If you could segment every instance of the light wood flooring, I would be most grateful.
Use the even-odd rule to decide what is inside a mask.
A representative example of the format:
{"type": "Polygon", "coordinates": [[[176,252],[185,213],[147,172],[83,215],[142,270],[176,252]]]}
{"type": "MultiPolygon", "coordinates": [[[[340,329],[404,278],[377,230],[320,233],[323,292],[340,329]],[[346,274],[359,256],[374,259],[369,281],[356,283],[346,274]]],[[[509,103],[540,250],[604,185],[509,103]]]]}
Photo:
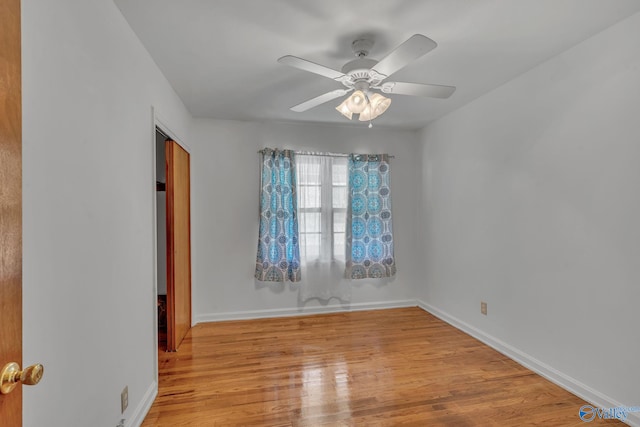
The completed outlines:
{"type": "MultiPolygon", "coordinates": [[[[577,412],[585,402],[467,335],[418,308],[396,309],[282,318],[200,324],[191,329],[177,353],[159,352],[159,395],[142,426],[265,426],[270,427],[301,426],[456,426],[585,426],[577,412]]],[[[621,423],[596,419],[588,426],[621,423]]]]}

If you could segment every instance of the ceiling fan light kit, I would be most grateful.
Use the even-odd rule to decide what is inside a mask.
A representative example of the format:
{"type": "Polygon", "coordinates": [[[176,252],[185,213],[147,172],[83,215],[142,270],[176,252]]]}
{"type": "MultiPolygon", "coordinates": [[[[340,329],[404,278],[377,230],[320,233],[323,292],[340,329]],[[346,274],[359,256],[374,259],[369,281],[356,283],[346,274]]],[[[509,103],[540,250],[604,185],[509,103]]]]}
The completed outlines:
{"type": "Polygon", "coordinates": [[[277,59],[280,63],[329,78],[342,84],[347,88],[332,91],[291,107],[292,111],[303,112],[354,91],[335,109],[351,121],[354,114],[358,114],[359,121],[369,121],[369,127],[373,127],[370,122],[385,112],[391,104],[391,100],[377,91],[387,94],[394,94],[446,98],[452,95],[456,88],[452,86],[447,86],[413,83],[385,81],[394,73],[435,48],[437,44],[426,36],[415,34],[379,61],[366,57],[373,46],[373,41],[368,39],[357,39],[352,44],[352,48],[357,58],[344,65],[341,72],[294,56],[288,55],[277,59]]]}
{"type": "Polygon", "coordinates": [[[363,112],[359,116],[359,121],[371,121],[373,120],[382,114],[387,110],[391,103],[391,99],[384,96],[378,93],[373,93],[369,98],[369,102],[363,112]]]}
{"type": "Polygon", "coordinates": [[[335,108],[339,112],[348,119],[352,121],[352,117],[353,113],[348,109],[347,102],[348,98],[335,108]]]}
{"type": "Polygon", "coordinates": [[[348,119],[352,120],[353,114],[358,114],[359,121],[372,121],[387,110],[392,100],[378,93],[366,94],[361,91],[357,91],[340,103],[335,109],[348,119]]]}

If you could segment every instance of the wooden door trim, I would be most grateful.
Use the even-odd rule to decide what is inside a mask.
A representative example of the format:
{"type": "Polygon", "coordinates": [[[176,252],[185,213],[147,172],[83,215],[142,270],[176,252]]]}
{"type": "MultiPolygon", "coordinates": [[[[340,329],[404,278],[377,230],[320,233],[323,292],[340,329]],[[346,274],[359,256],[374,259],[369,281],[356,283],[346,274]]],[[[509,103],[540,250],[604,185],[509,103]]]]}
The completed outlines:
{"type": "MultiPolygon", "coordinates": [[[[19,0],[3,0],[0,5],[0,183],[2,187],[0,191],[0,312],[0,370],[6,363],[16,362],[22,365],[22,85],[21,72],[21,12],[19,0]]],[[[18,427],[22,425],[22,389],[19,384],[10,394],[0,396],[0,418],[3,426],[18,427]]]]}

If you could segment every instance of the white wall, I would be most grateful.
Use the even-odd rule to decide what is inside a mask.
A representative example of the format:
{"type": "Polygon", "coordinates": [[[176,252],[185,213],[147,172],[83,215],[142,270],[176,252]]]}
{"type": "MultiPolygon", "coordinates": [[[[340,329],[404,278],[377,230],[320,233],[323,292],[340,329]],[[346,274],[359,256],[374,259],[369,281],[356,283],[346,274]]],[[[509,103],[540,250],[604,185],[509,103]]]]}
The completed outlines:
{"type": "Polygon", "coordinates": [[[349,152],[388,152],[396,156],[391,163],[391,180],[394,215],[395,252],[397,257],[398,272],[392,283],[382,284],[364,281],[354,281],[351,304],[343,307],[334,299],[328,304],[335,309],[355,309],[361,304],[387,304],[393,301],[406,301],[413,298],[413,292],[416,238],[413,226],[417,214],[420,170],[418,133],[411,131],[388,130],[373,128],[301,124],[266,124],[247,122],[197,119],[191,131],[193,291],[195,320],[199,321],[260,315],[271,309],[273,314],[283,314],[301,311],[308,312],[322,306],[316,299],[303,306],[298,301],[297,287],[260,285],[253,278],[257,245],[258,219],[259,156],[256,151],[266,146],[314,151],[349,152]]]}
{"type": "Polygon", "coordinates": [[[426,280],[419,297],[436,309],[519,350],[567,376],[569,382],[628,406],[640,403],[640,351],[638,303],[640,299],[640,168],[638,164],[640,157],[640,14],[635,15],[428,126],[423,132],[423,220],[426,225],[422,243],[426,280]],[[488,301],[488,317],[480,315],[480,300],[488,301]]]}
{"type": "Polygon", "coordinates": [[[152,105],[178,136],[187,140],[190,116],[112,1],[78,1],[22,1],[23,43],[24,302],[24,364],[43,362],[46,372],[40,385],[24,389],[24,426],[114,427],[122,417],[129,424],[155,382],[155,306],[153,228],[154,199],[152,105]],[[120,391],[129,385],[129,409],[120,416],[120,391]]]}

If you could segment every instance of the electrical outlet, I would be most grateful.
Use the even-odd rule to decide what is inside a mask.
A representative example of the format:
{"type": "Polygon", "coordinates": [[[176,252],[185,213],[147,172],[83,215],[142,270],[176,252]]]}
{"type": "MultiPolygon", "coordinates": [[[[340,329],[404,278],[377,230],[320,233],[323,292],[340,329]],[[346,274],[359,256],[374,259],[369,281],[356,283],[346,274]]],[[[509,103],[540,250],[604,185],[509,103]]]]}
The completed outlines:
{"type": "Polygon", "coordinates": [[[128,406],[128,386],[125,386],[125,387],[121,393],[121,413],[124,413],[128,406]]]}
{"type": "Polygon", "coordinates": [[[487,303],[485,302],[481,302],[481,314],[486,315],[487,315],[487,303]]]}

